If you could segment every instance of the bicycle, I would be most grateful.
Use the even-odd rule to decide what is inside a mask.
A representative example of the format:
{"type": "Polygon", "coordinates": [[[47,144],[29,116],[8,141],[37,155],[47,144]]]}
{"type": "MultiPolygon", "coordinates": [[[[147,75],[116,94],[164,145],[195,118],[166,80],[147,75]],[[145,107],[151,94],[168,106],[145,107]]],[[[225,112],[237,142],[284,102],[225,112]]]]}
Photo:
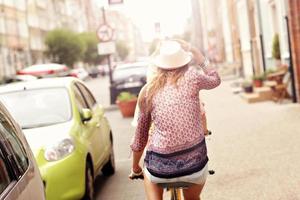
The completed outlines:
{"type": "Polygon", "coordinates": [[[173,200],[182,200],[184,199],[182,190],[185,189],[186,189],[194,185],[193,183],[183,182],[175,182],[171,183],[157,183],[157,185],[165,189],[170,191],[171,194],[170,199],[173,200]]]}
{"type": "MultiPolygon", "coordinates": [[[[182,190],[185,189],[186,189],[194,185],[194,183],[184,182],[171,182],[169,183],[158,183],[156,184],[164,189],[165,189],[171,193],[170,200],[184,200],[182,190]]],[[[140,179],[143,180],[144,178],[143,172],[137,174],[132,171],[130,176],[128,177],[132,180],[136,179],[140,179]]],[[[211,176],[212,175],[215,173],[214,170],[208,170],[208,172],[211,176]]],[[[212,132],[208,130],[208,132],[206,135],[206,137],[212,134],[212,132]]]]}
{"type": "MultiPolygon", "coordinates": [[[[168,191],[170,191],[171,195],[170,197],[171,199],[169,200],[183,200],[184,198],[183,199],[182,189],[184,189],[188,188],[193,185],[194,185],[193,183],[183,182],[172,182],[170,183],[157,183],[157,185],[168,191]]],[[[130,177],[131,180],[138,179],[144,179],[144,178],[143,174],[137,174],[130,177]]]]}

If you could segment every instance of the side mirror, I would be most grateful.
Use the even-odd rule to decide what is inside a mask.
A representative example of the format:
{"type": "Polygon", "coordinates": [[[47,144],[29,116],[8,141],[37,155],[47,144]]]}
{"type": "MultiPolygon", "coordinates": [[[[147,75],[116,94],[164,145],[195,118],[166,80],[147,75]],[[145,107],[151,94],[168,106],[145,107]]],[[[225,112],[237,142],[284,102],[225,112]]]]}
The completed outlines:
{"type": "Polygon", "coordinates": [[[92,113],[90,109],[84,108],[83,107],[81,115],[82,117],[82,121],[84,122],[89,121],[92,117],[92,113]]]}

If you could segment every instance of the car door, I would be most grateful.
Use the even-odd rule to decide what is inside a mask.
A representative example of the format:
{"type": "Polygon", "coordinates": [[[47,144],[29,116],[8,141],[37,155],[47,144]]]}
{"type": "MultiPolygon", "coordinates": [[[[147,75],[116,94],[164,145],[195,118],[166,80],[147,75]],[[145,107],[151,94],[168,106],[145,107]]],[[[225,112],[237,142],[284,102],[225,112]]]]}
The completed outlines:
{"type": "Polygon", "coordinates": [[[103,139],[101,134],[100,133],[100,124],[99,115],[94,112],[92,107],[89,104],[85,96],[78,83],[74,83],[74,87],[75,97],[77,99],[79,107],[79,111],[83,109],[90,109],[92,113],[92,116],[90,120],[82,123],[83,131],[83,136],[84,136],[89,147],[88,146],[89,149],[93,159],[94,165],[98,168],[101,162],[104,158],[103,157],[103,139]]]}
{"type": "Polygon", "coordinates": [[[79,82],[78,81],[78,86],[89,106],[92,111],[93,115],[91,122],[94,120],[94,122],[98,124],[99,129],[97,134],[101,135],[102,140],[100,148],[100,156],[101,158],[100,163],[104,164],[104,161],[107,161],[107,158],[109,158],[111,150],[110,133],[110,129],[109,124],[105,116],[104,115],[104,111],[101,105],[100,107],[89,89],[83,84],[79,82]]]}
{"type": "Polygon", "coordinates": [[[32,154],[29,146],[21,132],[21,129],[11,120],[9,116],[5,115],[2,109],[0,109],[0,199],[20,199],[24,200],[39,199],[43,200],[45,197],[44,189],[40,173],[32,154]]]}

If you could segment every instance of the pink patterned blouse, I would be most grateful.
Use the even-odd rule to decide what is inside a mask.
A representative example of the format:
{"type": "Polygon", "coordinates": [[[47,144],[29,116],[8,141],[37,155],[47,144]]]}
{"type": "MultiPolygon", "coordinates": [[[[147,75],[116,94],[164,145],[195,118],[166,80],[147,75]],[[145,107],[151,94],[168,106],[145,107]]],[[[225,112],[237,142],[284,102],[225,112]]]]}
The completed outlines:
{"type": "MultiPolygon", "coordinates": [[[[147,113],[144,109],[139,112],[138,122],[136,132],[130,148],[134,151],[142,151],[148,145],[145,160],[145,164],[149,172],[155,176],[165,178],[171,178],[190,174],[200,170],[204,167],[208,160],[206,146],[204,136],[204,129],[202,124],[200,123],[201,111],[202,106],[200,106],[199,91],[202,89],[212,89],[216,87],[221,83],[220,78],[216,70],[204,68],[200,69],[200,67],[190,66],[182,78],[178,81],[177,86],[168,84],[160,91],[153,98],[151,113],[147,113]],[[148,135],[151,122],[154,124],[151,137],[148,142],[148,135]]],[[[167,73],[173,73],[172,71],[167,73]]]]}

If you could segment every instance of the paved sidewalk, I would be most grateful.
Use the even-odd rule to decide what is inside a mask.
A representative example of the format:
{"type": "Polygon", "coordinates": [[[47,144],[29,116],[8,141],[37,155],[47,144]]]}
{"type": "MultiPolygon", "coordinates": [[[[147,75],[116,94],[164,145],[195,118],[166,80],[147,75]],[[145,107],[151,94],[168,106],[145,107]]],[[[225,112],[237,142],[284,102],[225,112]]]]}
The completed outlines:
{"type": "MultiPolygon", "coordinates": [[[[276,104],[272,102],[267,102],[252,104],[248,104],[241,99],[238,95],[232,94],[229,86],[232,81],[224,81],[220,87],[211,91],[203,91],[201,95],[205,104],[208,120],[208,127],[214,134],[207,139],[209,158],[209,169],[215,170],[215,175],[209,176],[206,185],[202,194],[202,200],[296,200],[300,199],[300,159],[300,104],[276,104]]],[[[134,199],[141,200],[145,199],[145,195],[142,182],[138,181],[133,182],[128,180],[127,177],[130,167],[129,152],[129,145],[135,130],[130,125],[131,119],[123,119],[118,110],[107,111],[107,115],[111,123],[115,139],[115,149],[117,164],[117,170],[116,175],[107,179],[101,177],[97,182],[96,188],[100,188],[98,192],[97,199],[105,200],[134,199]]]]}
{"type": "Polygon", "coordinates": [[[233,95],[230,91],[229,82],[223,82],[221,87],[210,92],[204,91],[203,95],[208,117],[208,126],[213,132],[211,139],[207,141],[210,160],[209,165],[211,169],[215,170],[215,175],[209,177],[202,195],[203,199],[216,200],[278,200],[300,199],[300,158],[299,154],[300,150],[300,104],[284,104],[282,105],[269,102],[250,104],[245,103],[238,95],[233,95]]]}

